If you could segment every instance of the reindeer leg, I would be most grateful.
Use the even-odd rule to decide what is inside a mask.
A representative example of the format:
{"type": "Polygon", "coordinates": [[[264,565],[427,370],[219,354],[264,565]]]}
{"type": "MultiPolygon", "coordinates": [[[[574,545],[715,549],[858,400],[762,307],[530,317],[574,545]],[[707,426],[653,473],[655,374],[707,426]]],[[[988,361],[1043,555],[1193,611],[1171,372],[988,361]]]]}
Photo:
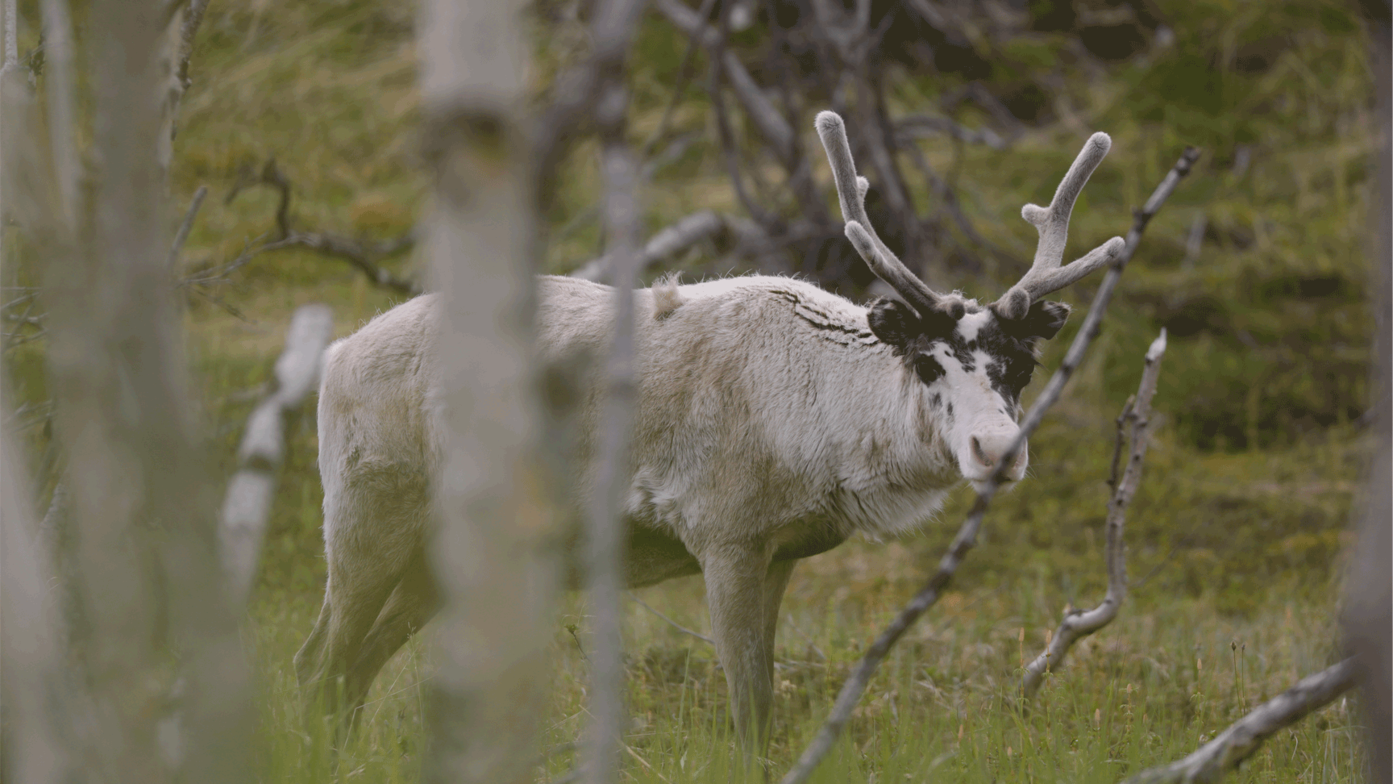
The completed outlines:
{"type": "Polygon", "coordinates": [[[731,709],[742,749],[749,755],[760,755],[767,746],[772,699],[770,636],[766,634],[765,589],[772,553],[770,548],[759,544],[741,543],[710,548],[701,558],[714,639],[727,678],[731,709]]]}
{"type": "Polygon", "coordinates": [[[347,672],[344,689],[344,704],[352,714],[352,723],[356,725],[362,705],[374,680],[381,669],[415,632],[433,616],[438,608],[438,596],[423,550],[418,549],[408,563],[399,582],[368,633],[354,662],[347,672]]]}
{"type": "Polygon", "coordinates": [[[768,569],[764,583],[763,597],[764,647],[767,654],[766,661],[766,668],[771,684],[775,683],[774,674],[774,660],[775,640],[779,617],[780,605],[796,561],[792,559],[772,563],[768,569]]]}

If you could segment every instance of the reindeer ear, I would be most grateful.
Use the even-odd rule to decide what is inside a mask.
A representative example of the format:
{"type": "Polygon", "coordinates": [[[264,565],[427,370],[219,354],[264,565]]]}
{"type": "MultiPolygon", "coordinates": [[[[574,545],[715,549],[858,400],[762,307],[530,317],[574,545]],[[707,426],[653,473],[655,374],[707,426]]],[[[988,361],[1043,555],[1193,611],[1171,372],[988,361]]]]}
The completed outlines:
{"type": "Polygon", "coordinates": [[[918,319],[908,306],[896,300],[880,298],[872,303],[868,317],[868,323],[873,334],[883,342],[898,349],[906,349],[910,340],[920,333],[918,319]]]}
{"type": "Polygon", "coordinates": [[[1056,336],[1066,322],[1071,309],[1067,304],[1048,301],[1040,301],[1032,304],[1022,319],[1005,319],[1001,321],[1003,328],[1022,339],[1036,338],[1051,339],[1056,336]]]}

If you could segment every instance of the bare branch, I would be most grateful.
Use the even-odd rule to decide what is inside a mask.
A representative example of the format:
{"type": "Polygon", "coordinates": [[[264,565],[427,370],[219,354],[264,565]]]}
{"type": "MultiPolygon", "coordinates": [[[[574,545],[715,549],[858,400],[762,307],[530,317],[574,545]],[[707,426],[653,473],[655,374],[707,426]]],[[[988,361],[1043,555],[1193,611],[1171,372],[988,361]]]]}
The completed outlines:
{"type": "Polygon", "coordinates": [[[1183,759],[1168,766],[1146,770],[1126,780],[1128,784],[1164,784],[1201,781],[1213,782],[1232,770],[1259,748],[1263,741],[1276,732],[1295,723],[1355,686],[1359,679],[1354,659],[1346,659],[1321,672],[1304,678],[1290,689],[1254,710],[1222,732],[1213,740],[1183,759]]]}
{"type": "Polygon", "coordinates": [[[1136,213],[1128,242],[1105,276],[1081,327],[1060,365],[1025,416],[1015,443],[998,459],[996,472],[979,492],[976,501],[935,573],[872,644],[842,688],[825,723],[794,766],[781,780],[781,784],[798,784],[806,781],[837,739],[878,666],[908,628],[936,602],[968,552],[974,547],[982,519],[1004,475],[1029,436],[1037,429],[1045,414],[1062,393],[1063,388],[1082,361],[1087,348],[1100,331],[1101,320],[1118,282],[1139,241],[1146,224],[1198,157],[1199,150],[1189,147],[1148,201],[1146,210],[1136,213]]]}
{"type": "Polygon", "coordinates": [[[703,641],[708,644],[714,646],[716,641],[709,637],[679,624],[661,612],[646,603],[636,596],[629,594],[632,600],[651,613],[667,623],[679,632],[696,638],[703,641]]]}
{"type": "Polygon", "coordinates": [[[708,51],[720,51],[719,63],[737,98],[748,115],[780,160],[788,163],[794,159],[795,144],[793,131],[734,54],[723,49],[723,38],[719,32],[709,27],[688,7],[678,0],[654,0],[655,8],[675,26],[690,36],[696,37],[708,51]]]}
{"type": "Polygon", "coordinates": [[[177,231],[170,250],[166,265],[171,271],[176,267],[182,248],[187,239],[202,203],[208,192],[207,186],[200,186],[196,191],[184,218],[177,231]]]}
{"type": "MultiPolygon", "coordinates": [[[[675,256],[702,240],[725,233],[729,230],[729,217],[707,210],[703,210],[683,217],[673,224],[664,228],[652,236],[639,254],[636,266],[636,274],[641,274],[650,265],[675,256]]],[[[571,277],[600,282],[607,281],[613,255],[607,254],[585,264],[570,274],[571,277]]]]}
{"type": "Polygon", "coordinates": [[[957,141],[972,144],[982,144],[994,150],[1003,150],[1011,145],[989,128],[971,129],[947,117],[924,115],[909,115],[898,118],[894,128],[896,139],[903,143],[936,135],[945,135],[957,141]]]}
{"type": "Polygon", "coordinates": [[[1145,366],[1134,404],[1130,401],[1118,421],[1119,439],[1124,420],[1130,418],[1132,423],[1131,453],[1120,485],[1116,486],[1109,506],[1105,529],[1105,560],[1108,576],[1108,587],[1104,602],[1092,610],[1068,613],[1054,634],[1047,648],[1025,667],[1021,685],[1022,700],[1031,700],[1042,683],[1045,673],[1060,668],[1073,644],[1113,621],[1126,597],[1127,589],[1125,550],[1123,535],[1126,511],[1140,483],[1143,463],[1148,444],[1150,406],[1159,379],[1160,361],[1166,349],[1166,334],[1163,328],[1160,335],[1152,344],[1145,356],[1145,366]]]}
{"type": "Polygon", "coordinates": [[[235,608],[245,606],[256,570],[263,537],[287,447],[285,435],[287,421],[316,387],[324,351],[332,337],[332,315],[328,306],[313,304],[300,307],[292,317],[283,352],[275,363],[272,388],[250,416],[238,452],[238,469],[229,482],[219,519],[219,536],[223,568],[235,608]]]}

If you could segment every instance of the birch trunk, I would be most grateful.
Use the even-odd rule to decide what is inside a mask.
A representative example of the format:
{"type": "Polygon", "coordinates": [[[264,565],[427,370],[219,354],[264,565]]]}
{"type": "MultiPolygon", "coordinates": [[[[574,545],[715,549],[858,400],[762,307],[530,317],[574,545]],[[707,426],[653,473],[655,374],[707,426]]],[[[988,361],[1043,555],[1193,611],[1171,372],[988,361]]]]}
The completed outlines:
{"type": "Polygon", "coordinates": [[[68,455],[73,590],[79,611],[71,632],[94,708],[93,727],[80,754],[88,776],[119,781],[166,782],[177,776],[202,783],[249,780],[251,714],[247,676],[235,621],[223,595],[216,555],[214,497],[187,398],[183,348],[164,263],[167,248],[161,217],[163,182],[157,159],[161,130],[158,70],[162,38],[160,3],[105,0],[90,6],[90,27],[104,32],[93,40],[94,181],[92,206],[71,253],[57,253],[50,262],[50,376],[57,408],[54,431],[68,455]],[[185,680],[177,760],[161,749],[156,730],[175,677],[185,680]]]}
{"type": "Polygon", "coordinates": [[[443,305],[438,338],[439,398],[433,403],[442,452],[434,489],[439,525],[429,552],[442,606],[436,631],[436,672],[429,699],[431,735],[426,777],[430,781],[503,783],[530,780],[532,749],[547,682],[543,660],[556,571],[545,547],[553,524],[538,448],[540,409],[529,361],[533,311],[532,290],[533,224],[523,118],[525,48],[518,2],[429,0],[423,6],[418,35],[421,57],[425,149],[435,171],[435,205],[426,231],[432,271],[443,305]]]}

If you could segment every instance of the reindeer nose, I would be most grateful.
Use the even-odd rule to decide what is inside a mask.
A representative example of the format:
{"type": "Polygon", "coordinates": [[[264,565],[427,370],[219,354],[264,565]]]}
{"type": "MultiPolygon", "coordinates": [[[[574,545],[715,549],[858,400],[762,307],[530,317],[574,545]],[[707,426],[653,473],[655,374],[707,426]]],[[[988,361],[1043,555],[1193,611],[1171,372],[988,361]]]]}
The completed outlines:
{"type": "MultiPolygon", "coordinates": [[[[999,462],[1016,438],[1017,432],[994,432],[993,433],[973,435],[970,440],[973,461],[985,474],[989,474],[996,469],[999,462]]],[[[1016,455],[1012,465],[1006,473],[1004,478],[1010,481],[1016,481],[1022,478],[1026,452],[1023,447],[1016,455]]]]}

